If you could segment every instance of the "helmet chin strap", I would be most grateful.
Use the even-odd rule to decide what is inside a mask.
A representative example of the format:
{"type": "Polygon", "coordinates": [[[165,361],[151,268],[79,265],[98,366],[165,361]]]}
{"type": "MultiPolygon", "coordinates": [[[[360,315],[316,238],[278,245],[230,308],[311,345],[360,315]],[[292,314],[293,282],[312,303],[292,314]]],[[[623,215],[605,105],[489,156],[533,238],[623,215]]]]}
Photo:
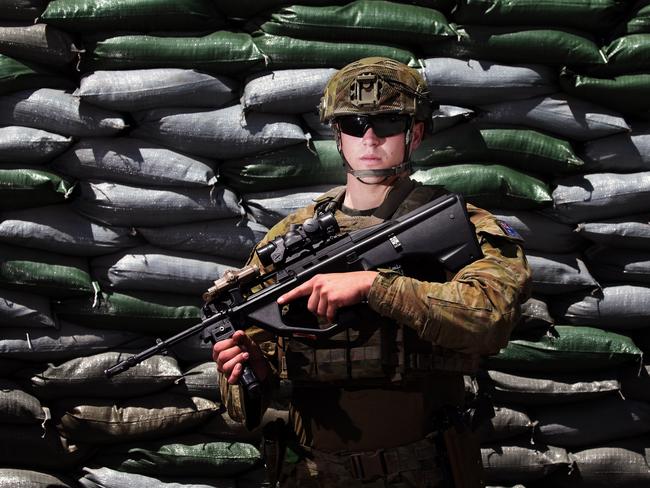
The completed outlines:
{"type": "Polygon", "coordinates": [[[361,183],[368,185],[377,185],[385,183],[390,177],[398,175],[406,171],[412,172],[412,162],[410,161],[411,151],[411,147],[413,131],[412,131],[415,121],[412,117],[411,121],[405,134],[404,157],[404,161],[390,168],[380,169],[354,170],[345,157],[342,148],[340,129],[335,128],[335,137],[338,151],[344,163],[344,167],[347,173],[352,175],[361,183]],[[371,183],[361,179],[368,177],[384,177],[379,181],[371,183]]]}

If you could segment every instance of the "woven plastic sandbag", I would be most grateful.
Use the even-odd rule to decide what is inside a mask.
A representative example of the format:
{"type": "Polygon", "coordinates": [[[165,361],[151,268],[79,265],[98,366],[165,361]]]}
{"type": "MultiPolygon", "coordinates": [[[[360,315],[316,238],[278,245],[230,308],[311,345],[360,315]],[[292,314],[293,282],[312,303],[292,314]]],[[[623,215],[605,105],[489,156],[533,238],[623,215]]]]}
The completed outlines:
{"type": "Polygon", "coordinates": [[[117,25],[122,30],[150,31],[154,30],[197,31],[220,28],[223,24],[223,19],[216,9],[212,1],[207,0],[51,0],[40,18],[49,24],[55,25],[67,31],[78,32],[114,31],[117,25]]]}
{"type": "Polygon", "coordinates": [[[49,70],[42,68],[31,63],[23,62],[2,54],[0,54],[0,95],[17,91],[44,87],[64,89],[72,88],[74,84],[66,78],[49,70]]]}
{"type": "Polygon", "coordinates": [[[75,48],[72,38],[64,32],[54,27],[42,23],[36,24],[20,24],[0,23],[0,52],[14,58],[50,65],[61,66],[72,62],[76,56],[74,52],[75,48]]]}
{"type": "Polygon", "coordinates": [[[49,419],[49,412],[44,409],[39,399],[23,390],[18,384],[13,381],[6,379],[0,379],[0,422],[4,424],[6,423],[21,424],[42,424],[46,418],[49,419]]]}
{"type": "Polygon", "coordinates": [[[610,75],[616,73],[620,74],[640,72],[648,72],[650,69],[650,34],[643,33],[641,34],[633,34],[621,37],[613,41],[603,48],[608,60],[605,70],[610,75]]]}
{"type": "Polygon", "coordinates": [[[553,191],[553,214],[562,221],[570,223],[579,223],[636,214],[650,211],[650,172],[641,172],[628,174],[608,173],[599,173],[562,177],[555,181],[556,185],[553,191]]]}
{"type": "Polygon", "coordinates": [[[279,190],[306,186],[329,185],[345,184],[345,173],[343,167],[343,162],[337,150],[335,141],[314,141],[312,148],[302,144],[268,153],[256,154],[242,159],[227,161],[219,165],[219,173],[222,180],[227,186],[244,193],[279,190]]]}
{"type": "Polygon", "coordinates": [[[430,43],[422,48],[426,55],[438,57],[452,57],[489,60],[508,64],[521,63],[535,63],[551,65],[598,65],[606,63],[606,59],[596,43],[588,35],[581,32],[538,27],[494,27],[474,25],[465,25],[456,27],[458,39],[446,39],[430,43]]]}
{"type": "Polygon", "coordinates": [[[284,7],[274,12],[267,18],[260,21],[259,29],[268,34],[321,41],[337,41],[344,39],[349,42],[359,42],[384,44],[409,45],[435,41],[440,38],[455,36],[455,32],[449,25],[444,15],[434,9],[379,0],[357,0],[341,6],[321,6],[293,5],[284,7]]]}
{"type": "Polygon", "coordinates": [[[481,454],[485,481],[489,484],[504,484],[510,486],[515,483],[526,483],[541,480],[553,472],[568,472],[570,463],[566,450],[560,447],[548,446],[533,446],[529,444],[481,446],[481,454]]]}
{"type": "Polygon", "coordinates": [[[529,250],[526,254],[532,273],[532,292],[547,295],[560,295],[585,289],[594,291],[599,287],[599,283],[594,278],[585,264],[580,253],[543,253],[529,250]]]}
{"type": "Polygon", "coordinates": [[[585,238],[595,243],[620,248],[650,251],[650,215],[635,215],[625,216],[613,219],[582,223],[576,227],[576,232],[585,238]]]}
{"type": "Polygon", "coordinates": [[[68,136],[88,137],[112,136],[127,128],[127,123],[121,114],[96,107],[83,102],[78,98],[65,91],[46,88],[21,91],[0,97],[0,124],[7,125],[20,125],[49,131],[68,136]]]}
{"type": "Polygon", "coordinates": [[[266,68],[272,70],[302,68],[341,68],[346,65],[361,58],[373,56],[381,56],[391,58],[413,67],[418,66],[418,61],[414,53],[399,47],[395,47],[391,44],[387,45],[358,42],[352,43],[344,43],[332,41],[305,40],[284,36],[277,36],[264,33],[260,33],[253,36],[254,43],[265,58],[266,68]]]}
{"type": "Polygon", "coordinates": [[[0,17],[9,20],[22,20],[35,21],[37,18],[47,5],[47,0],[4,0],[0,5],[0,17]]]}
{"type": "Polygon", "coordinates": [[[123,35],[87,42],[86,47],[87,52],[82,61],[82,71],[137,69],[150,68],[180,68],[193,69],[227,75],[233,75],[263,64],[264,58],[249,34],[225,31],[218,31],[201,37],[159,37],[151,35],[123,35]]]}
{"type": "Polygon", "coordinates": [[[81,78],[79,87],[73,94],[90,103],[113,110],[133,112],[155,108],[179,106],[186,107],[221,107],[235,99],[238,91],[238,83],[229,77],[221,76],[214,76],[191,69],[168,68],[112,71],[96,71],[87,74],[81,78]]]}
{"type": "Polygon", "coordinates": [[[9,209],[37,207],[64,202],[70,195],[74,187],[72,182],[52,172],[38,169],[25,169],[0,169],[0,204],[3,209],[9,209]]]}
{"type": "Polygon", "coordinates": [[[644,0],[640,0],[635,6],[635,10],[632,11],[631,17],[624,26],[623,34],[627,34],[650,33],[650,4],[644,0]]]}
{"type": "Polygon", "coordinates": [[[435,100],[443,103],[470,106],[529,98],[557,92],[556,74],[550,67],[541,65],[505,65],[488,61],[472,59],[465,60],[443,57],[424,59],[424,66],[422,73],[435,100]]]}
{"type": "Polygon", "coordinates": [[[501,164],[537,174],[555,174],[573,172],[581,169],[583,162],[577,155],[569,142],[533,130],[514,128],[490,128],[470,123],[455,126],[426,138],[413,154],[412,160],[417,167],[461,163],[481,162],[501,164]]]}
{"type": "Polygon", "coordinates": [[[224,479],[188,477],[171,478],[156,476],[147,476],[139,474],[123,472],[105,467],[93,468],[83,467],[84,476],[78,479],[79,485],[84,488],[102,488],[106,487],[117,488],[150,488],[154,486],[157,488],[237,488],[239,485],[237,479],[224,479]]]}
{"type": "Polygon", "coordinates": [[[495,416],[488,421],[481,424],[477,430],[477,434],[481,444],[486,444],[495,443],[525,435],[530,436],[533,432],[534,424],[526,413],[524,408],[513,405],[503,406],[504,405],[494,406],[495,416]]]}
{"type": "Polygon", "coordinates": [[[483,105],[478,120],[489,123],[531,127],[569,140],[586,141],[618,133],[630,131],[630,127],[621,114],[604,107],[599,104],[585,101],[562,93],[522,100],[503,102],[483,105]]]}
{"type": "Polygon", "coordinates": [[[624,364],[639,365],[642,359],[642,352],[629,337],[591,327],[581,326],[555,325],[556,336],[546,335],[536,340],[513,339],[498,355],[489,357],[486,363],[488,369],[518,373],[529,372],[552,373],[571,371],[576,373],[589,371],[608,370],[624,364]]]}
{"type": "Polygon", "coordinates": [[[74,256],[67,256],[39,250],[5,245],[0,243],[0,286],[30,293],[43,294],[59,297],[82,295],[89,295],[93,293],[90,276],[86,259],[74,256]]]}
{"type": "Polygon", "coordinates": [[[40,328],[54,328],[58,325],[56,319],[51,312],[50,301],[50,297],[27,293],[15,290],[0,289],[0,328],[9,327],[40,328]]]}
{"type": "Polygon", "coordinates": [[[0,217],[0,241],[12,245],[39,249],[64,254],[79,256],[90,256],[106,254],[126,248],[130,248],[142,244],[142,239],[137,237],[132,229],[124,227],[116,227],[104,226],[94,222],[74,211],[70,205],[64,204],[1,212],[0,217]]]}
{"type": "Polygon", "coordinates": [[[0,468],[0,488],[15,488],[24,486],[32,488],[74,488],[74,481],[70,480],[59,474],[52,474],[28,469],[6,468],[0,468]]]}
{"type": "Polygon", "coordinates": [[[275,113],[288,113],[299,114],[313,110],[318,106],[327,82],[337,71],[332,68],[309,68],[305,69],[278,70],[270,72],[261,72],[248,78],[245,83],[241,99],[241,104],[244,111],[251,111],[275,113]]]}
{"type": "Polygon", "coordinates": [[[513,338],[527,337],[527,334],[535,334],[537,335],[550,332],[555,323],[554,318],[550,315],[546,301],[536,297],[532,297],[521,304],[521,316],[514,329],[511,336],[513,338]]]}
{"type": "Polygon", "coordinates": [[[585,172],[593,173],[598,172],[636,172],[650,170],[650,123],[644,122],[634,123],[631,133],[622,133],[590,141],[585,144],[582,154],[585,165],[585,172]]]}
{"type": "Polygon", "coordinates": [[[550,193],[547,184],[536,178],[519,171],[500,165],[460,164],[458,165],[419,169],[413,175],[413,179],[427,185],[443,185],[450,191],[463,194],[468,201],[480,207],[497,207],[507,209],[530,209],[539,208],[551,203],[550,193]]]}
{"type": "Polygon", "coordinates": [[[601,283],[638,284],[650,285],[650,252],[627,249],[610,248],[610,247],[595,245],[585,250],[584,255],[587,263],[594,276],[596,276],[601,283]]]}
{"type": "Polygon", "coordinates": [[[213,281],[221,277],[226,271],[236,269],[238,263],[227,259],[201,254],[165,250],[156,248],[152,246],[142,246],[123,252],[96,257],[91,260],[91,271],[94,278],[99,281],[103,288],[118,290],[134,290],[173,293],[180,290],[189,295],[194,294],[200,295],[210,287],[213,281]]]}
{"type": "Polygon", "coordinates": [[[75,209],[89,218],[110,226],[126,227],[133,226],[164,226],[206,220],[237,217],[243,213],[237,196],[230,190],[221,185],[202,188],[166,187],[142,187],[104,182],[79,182],[80,196],[73,203],[75,209]]]}
{"type": "Polygon", "coordinates": [[[244,114],[241,104],[214,110],[191,110],[182,108],[158,109],[136,113],[135,117],[139,125],[130,135],[140,138],[152,140],[171,148],[194,155],[220,159],[240,157],[305,142],[309,139],[301,127],[299,119],[292,115],[255,113],[251,112],[244,114]]]}
{"type": "Polygon", "coordinates": [[[67,151],[52,162],[51,167],[63,174],[79,180],[103,180],[132,185],[155,186],[203,187],[215,184],[217,180],[215,173],[215,163],[205,159],[185,155],[153,143],[132,137],[110,138],[91,138],[83,138],[67,151]]]}
{"type": "Polygon", "coordinates": [[[647,318],[650,311],[650,287],[639,284],[616,284],[603,287],[599,294],[580,293],[559,297],[551,304],[553,314],[564,323],[579,325],[589,325],[623,333],[638,330],[645,330],[650,328],[647,318]]]}
{"type": "Polygon", "coordinates": [[[0,163],[10,163],[16,165],[39,165],[50,161],[64,151],[71,145],[73,141],[71,137],[61,135],[37,129],[19,126],[0,127],[0,163]]]}

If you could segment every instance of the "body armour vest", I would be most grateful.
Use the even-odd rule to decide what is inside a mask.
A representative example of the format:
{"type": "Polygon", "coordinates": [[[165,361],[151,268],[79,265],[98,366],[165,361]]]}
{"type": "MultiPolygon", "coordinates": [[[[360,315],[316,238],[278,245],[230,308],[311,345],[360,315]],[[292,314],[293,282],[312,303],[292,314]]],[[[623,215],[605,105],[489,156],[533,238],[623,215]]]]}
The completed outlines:
{"type": "MultiPolygon", "coordinates": [[[[295,386],[318,386],[324,383],[353,387],[377,386],[396,383],[412,377],[430,374],[434,371],[444,371],[465,374],[475,372],[479,365],[479,357],[450,351],[420,339],[414,330],[380,315],[366,305],[355,307],[355,315],[346,319],[344,330],[325,341],[314,342],[308,339],[278,339],[277,348],[280,378],[291,381],[295,386]]],[[[384,203],[370,216],[351,217],[337,212],[337,220],[345,219],[347,228],[361,228],[403,215],[448,192],[441,187],[421,186],[406,178],[392,190],[384,203]]],[[[447,281],[446,273],[437,262],[424,263],[419,259],[417,263],[402,261],[396,264],[393,270],[411,277],[432,282],[447,281]]],[[[318,200],[315,209],[316,213],[338,210],[344,194],[344,186],[330,191],[318,200]]]]}

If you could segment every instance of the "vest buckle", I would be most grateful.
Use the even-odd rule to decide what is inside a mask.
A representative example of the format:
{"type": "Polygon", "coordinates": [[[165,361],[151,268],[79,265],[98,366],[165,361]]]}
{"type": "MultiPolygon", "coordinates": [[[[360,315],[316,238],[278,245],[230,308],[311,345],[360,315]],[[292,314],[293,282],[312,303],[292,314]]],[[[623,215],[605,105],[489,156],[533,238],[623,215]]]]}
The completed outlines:
{"type": "Polygon", "coordinates": [[[350,455],[346,463],[348,469],[355,478],[360,481],[366,481],[383,477],[385,477],[388,473],[383,448],[371,453],[358,453],[350,455]]]}

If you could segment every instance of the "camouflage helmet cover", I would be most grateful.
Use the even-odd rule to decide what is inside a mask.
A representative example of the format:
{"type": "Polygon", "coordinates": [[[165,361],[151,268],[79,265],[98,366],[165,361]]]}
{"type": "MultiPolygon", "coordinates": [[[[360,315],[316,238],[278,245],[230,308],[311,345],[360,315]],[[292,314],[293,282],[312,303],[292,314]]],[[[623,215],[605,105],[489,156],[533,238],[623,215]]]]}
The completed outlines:
{"type": "Polygon", "coordinates": [[[336,117],[354,114],[368,114],[395,113],[411,115],[417,120],[426,120],[431,116],[432,106],[426,83],[420,74],[414,69],[392,59],[383,57],[368,57],[349,64],[333,75],[326,86],[320,107],[320,120],[327,123],[336,117]]]}

